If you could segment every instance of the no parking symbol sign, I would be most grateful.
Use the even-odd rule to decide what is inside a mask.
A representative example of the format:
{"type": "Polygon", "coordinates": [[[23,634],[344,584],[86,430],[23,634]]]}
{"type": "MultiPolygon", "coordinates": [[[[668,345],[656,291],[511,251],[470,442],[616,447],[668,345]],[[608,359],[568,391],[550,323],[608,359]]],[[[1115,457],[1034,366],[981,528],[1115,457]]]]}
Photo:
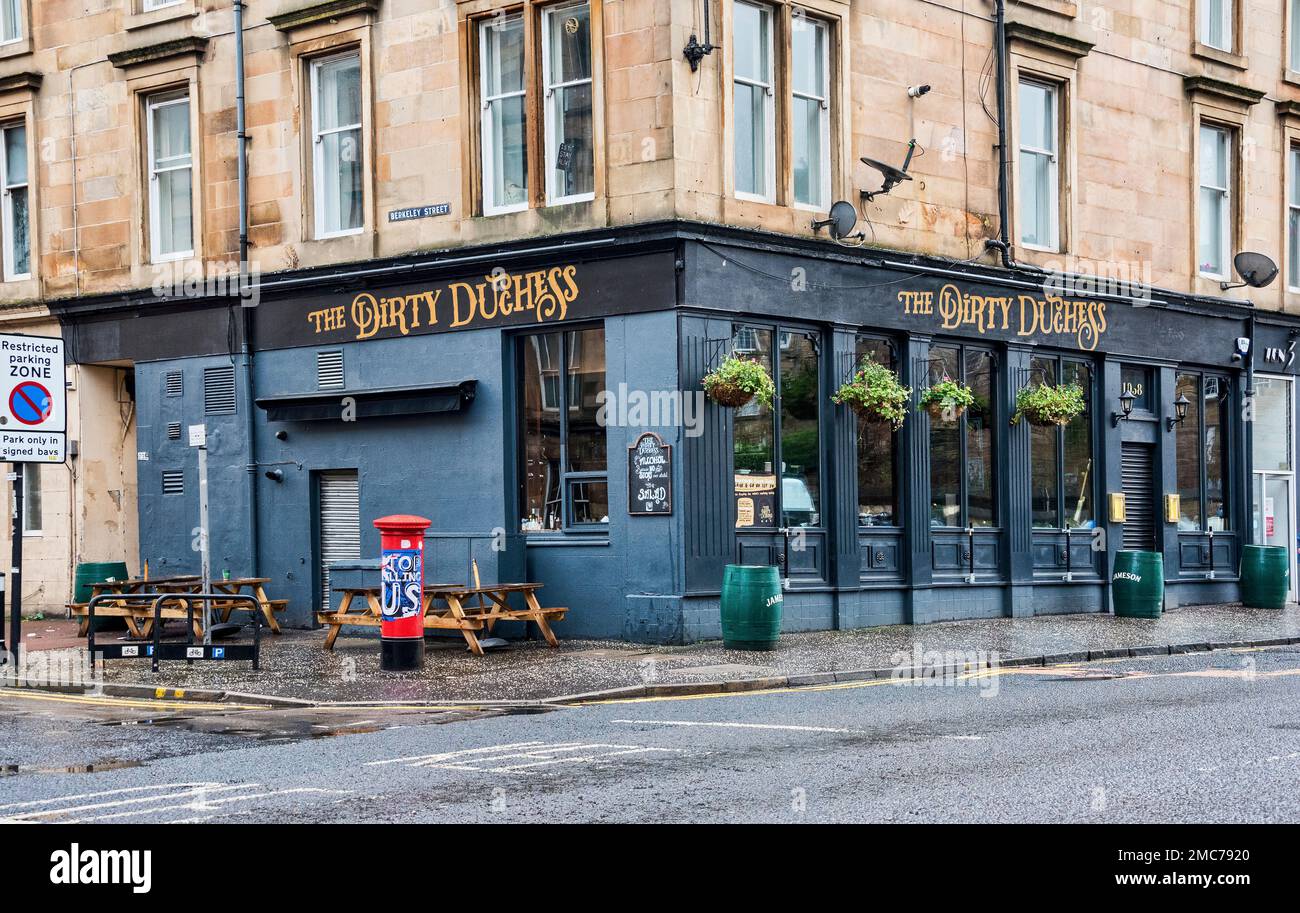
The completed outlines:
{"type": "Polygon", "coordinates": [[[0,462],[61,462],[65,461],[66,421],[65,364],[63,339],[0,333],[0,462]]]}

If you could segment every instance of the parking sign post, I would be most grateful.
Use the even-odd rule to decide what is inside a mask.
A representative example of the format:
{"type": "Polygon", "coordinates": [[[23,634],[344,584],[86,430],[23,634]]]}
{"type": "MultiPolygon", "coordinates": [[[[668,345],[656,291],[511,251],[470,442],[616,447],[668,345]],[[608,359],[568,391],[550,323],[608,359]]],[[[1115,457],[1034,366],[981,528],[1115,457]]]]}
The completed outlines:
{"type": "Polygon", "coordinates": [[[23,508],[23,491],[24,463],[15,462],[13,474],[14,508],[12,526],[12,563],[9,576],[10,604],[9,630],[7,647],[9,654],[9,673],[17,678],[21,638],[21,619],[22,587],[21,575],[23,544],[22,524],[23,508]]]}
{"type": "Polygon", "coordinates": [[[26,463],[66,463],[66,383],[64,346],[62,338],[0,333],[0,461],[14,465],[9,477],[13,484],[12,557],[8,577],[9,625],[6,645],[11,663],[9,674],[18,675],[18,654],[21,643],[22,571],[24,492],[24,467],[26,463]]]}

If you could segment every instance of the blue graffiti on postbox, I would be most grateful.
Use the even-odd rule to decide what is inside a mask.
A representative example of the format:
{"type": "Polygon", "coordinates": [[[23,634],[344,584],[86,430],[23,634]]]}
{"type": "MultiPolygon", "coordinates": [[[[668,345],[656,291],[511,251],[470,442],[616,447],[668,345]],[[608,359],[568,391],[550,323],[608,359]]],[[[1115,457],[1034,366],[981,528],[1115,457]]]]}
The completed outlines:
{"type": "Polygon", "coordinates": [[[413,549],[407,550],[387,550],[382,555],[381,578],[382,590],[381,609],[383,618],[390,619],[406,618],[420,614],[422,607],[422,551],[413,549]]]}

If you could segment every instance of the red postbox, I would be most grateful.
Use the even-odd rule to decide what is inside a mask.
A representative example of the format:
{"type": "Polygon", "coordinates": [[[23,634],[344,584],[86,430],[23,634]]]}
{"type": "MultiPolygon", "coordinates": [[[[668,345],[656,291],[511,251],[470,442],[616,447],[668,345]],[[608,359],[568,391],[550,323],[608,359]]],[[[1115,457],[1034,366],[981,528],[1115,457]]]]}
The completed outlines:
{"type": "Polygon", "coordinates": [[[376,519],[374,524],[381,534],[381,668],[390,672],[422,668],[424,650],[423,633],[424,532],[432,522],[427,518],[411,515],[395,515],[376,519]]]}

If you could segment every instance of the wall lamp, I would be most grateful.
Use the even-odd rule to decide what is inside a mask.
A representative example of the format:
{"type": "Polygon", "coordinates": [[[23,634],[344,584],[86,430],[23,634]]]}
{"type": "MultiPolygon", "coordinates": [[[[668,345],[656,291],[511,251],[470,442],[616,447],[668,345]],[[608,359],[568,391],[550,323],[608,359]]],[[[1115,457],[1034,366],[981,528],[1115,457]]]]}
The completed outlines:
{"type": "Polygon", "coordinates": [[[1173,403],[1175,412],[1175,416],[1166,418],[1167,431],[1171,431],[1185,420],[1190,402],[1184,394],[1180,393],[1173,403]]]}
{"type": "Polygon", "coordinates": [[[1128,421],[1131,415],[1136,397],[1132,392],[1126,389],[1119,397],[1122,412],[1111,412],[1111,421],[1112,427],[1118,427],[1120,421],[1128,421]]]}
{"type": "Polygon", "coordinates": [[[279,483],[284,481],[284,474],[282,470],[278,469],[271,469],[264,472],[265,477],[270,480],[279,483]]]}

